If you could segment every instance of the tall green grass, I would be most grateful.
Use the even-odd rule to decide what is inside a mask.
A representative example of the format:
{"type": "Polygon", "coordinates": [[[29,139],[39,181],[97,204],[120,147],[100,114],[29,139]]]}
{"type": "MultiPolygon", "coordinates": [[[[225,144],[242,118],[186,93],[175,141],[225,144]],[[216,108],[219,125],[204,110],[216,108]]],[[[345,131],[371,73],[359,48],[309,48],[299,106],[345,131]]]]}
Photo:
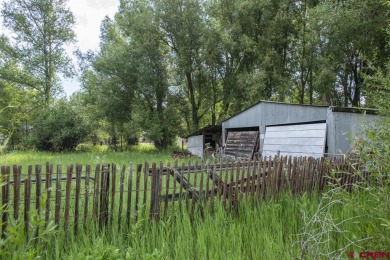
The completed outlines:
{"type": "Polygon", "coordinates": [[[376,191],[361,191],[354,194],[349,194],[337,189],[322,196],[314,194],[295,197],[290,194],[283,194],[276,199],[265,201],[254,201],[249,198],[240,202],[238,213],[225,210],[221,204],[217,203],[213,212],[206,210],[201,214],[190,215],[183,211],[173,212],[157,223],[145,218],[133,223],[129,227],[123,226],[120,230],[114,225],[101,232],[91,223],[85,232],[82,228],[78,235],[50,230],[46,232],[43,226],[40,230],[46,234],[30,241],[27,246],[19,240],[13,240],[20,246],[10,246],[10,241],[3,242],[3,256],[8,256],[4,250],[12,249],[12,257],[16,259],[26,257],[52,259],[292,259],[296,258],[319,259],[347,258],[347,251],[385,251],[390,249],[383,236],[375,236],[374,233],[381,232],[385,235],[385,228],[381,219],[376,216],[367,219],[367,211],[363,212],[356,209],[357,201],[364,208],[369,207],[375,197],[382,196],[376,191]]]}
{"type": "MultiPolygon", "coordinates": [[[[364,186],[349,193],[341,188],[334,188],[321,195],[314,193],[296,197],[289,193],[281,194],[276,198],[260,202],[247,197],[240,202],[238,212],[226,211],[220,203],[216,203],[214,212],[208,210],[210,205],[204,205],[204,215],[200,212],[198,206],[195,215],[189,215],[183,206],[183,212],[177,207],[175,211],[171,211],[157,223],[151,221],[143,213],[137,223],[132,219],[130,227],[126,226],[125,214],[122,218],[122,229],[118,228],[118,221],[101,232],[91,222],[85,231],[80,224],[79,235],[73,236],[73,226],[69,227],[69,233],[65,233],[61,227],[57,230],[51,225],[45,227],[41,215],[31,212],[31,230],[40,230],[35,234],[25,235],[22,223],[10,222],[6,239],[0,239],[0,259],[33,259],[37,258],[52,259],[306,259],[324,259],[347,258],[347,251],[390,251],[390,191],[388,186],[376,188],[368,186],[364,186]]],[[[158,152],[153,147],[137,146],[126,152],[118,152],[98,151],[55,154],[38,152],[16,152],[0,157],[0,165],[18,164],[25,167],[29,164],[43,164],[47,162],[54,164],[64,164],[73,163],[90,164],[107,162],[120,164],[141,163],[145,161],[171,161],[170,151],[158,152]]]]}

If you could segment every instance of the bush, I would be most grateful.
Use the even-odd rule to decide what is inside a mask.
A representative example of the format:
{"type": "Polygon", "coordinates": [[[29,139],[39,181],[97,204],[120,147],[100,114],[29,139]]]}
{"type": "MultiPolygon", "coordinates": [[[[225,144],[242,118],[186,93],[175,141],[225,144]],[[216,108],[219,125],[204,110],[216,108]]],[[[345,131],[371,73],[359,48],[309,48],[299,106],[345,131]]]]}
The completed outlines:
{"type": "Polygon", "coordinates": [[[77,112],[77,111],[64,100],[60,100],[43,111],[38,117],[32,127],[31,142],[38,150],[51,151],[65,151],[74,150],[80,142],[81,143],[87,136],[89,131],[88,127],[81,116],[77,112]]]}

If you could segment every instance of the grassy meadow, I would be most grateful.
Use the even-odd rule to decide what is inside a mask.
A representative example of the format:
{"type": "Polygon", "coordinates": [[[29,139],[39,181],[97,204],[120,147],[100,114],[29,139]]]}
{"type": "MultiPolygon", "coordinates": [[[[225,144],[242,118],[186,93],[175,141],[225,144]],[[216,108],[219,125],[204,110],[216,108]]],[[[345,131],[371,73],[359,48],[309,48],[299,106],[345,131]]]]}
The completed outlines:
{"type": "MultiPolygon", "coordinates": [[[[134,164],[142,164],[146,161],[159,163],[162,162],[165,164],[169,162],[173,164],[174,160],[171,155],[172,151],[180,149],[176,147],[172,147],[164,151],[157,151],[153,145],[146,143],[140,143],[142,144],[127,147],[124,152],[117,152],[109,151],[108,146],[80,146],[76,152],[70,152],[56,153],[36,151],[15,151],[2,155],[0,153],[0,165],[5,165],[9,166],[16,165],[22,166],[23,169],[26,169],[28,165],[34,165],[39,164],[43,166],[48,162],[51,164],[56,165],[60,164],[64,166],[68,164],[80,164],[84,165],[89,164],[93,166],[98,163],[115,163],[121,166],[121,165],[125,164],[127,167],[131,161],[134,164]]],[[[195,157],[190,157],[179,160],[179,163],[191,161],[198,159],[195,157]]]]}
{"type": "MultiPolygon", "coordinates": [[[[39,231],[33,236],[26,236],[22,223],[10,222],[7,237],[1,240],[0,259],[34,259],[38,258],[49,259],[327,259],[348,258],[347,253],[353,251],[390,251],[390,193],[388,188],[356,187],[354,192],[350,193],[336,187],[330,189],[323,194],[306,194],[296,197],[289,193],[264,201],[256,201],[249,197],[240,201],[238,211],[231,212],[225,209],[220,203],[216,203],[214,211],[208,210],[210,205],[205,205],[205,211],[196,210],[195,215],[189,215],[184,209],[172,211],[156,223],[143,216],[136,222],[132,222],[129,227],[115,223],[101,233],[92,223],[85,230],[81,229],[78,235],[74,236],[72,232],[66,233],[62,229],[56,230],[52,223],[45,227],[37,215],[32,214],[31,229],[39,227],[39,231]]],[[[158,152],[152,146],[143,144],[129,149],[124,152],[109,152],[106,148],[93,150],[57,154],[38,152],[15,152],[0,156],[0,165],[20,165],[24,168],[28,165],[51,163],[64,165],[70,163],[92,164],[105,162],[121,164],[151,162],[173,162],[171,155],[172,150],[158,152]]],[[[185,158],[184,163],[196,158],[185,158]]]]}

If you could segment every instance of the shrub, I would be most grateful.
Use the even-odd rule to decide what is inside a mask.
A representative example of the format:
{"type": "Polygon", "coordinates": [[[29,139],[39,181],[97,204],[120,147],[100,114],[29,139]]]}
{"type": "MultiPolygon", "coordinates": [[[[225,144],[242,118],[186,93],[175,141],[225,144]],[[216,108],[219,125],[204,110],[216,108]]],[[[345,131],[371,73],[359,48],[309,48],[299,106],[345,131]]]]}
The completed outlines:
{"type": "Polygon", "coordinates": [[[82,142],[87,136],[89,131],[87,126],[83,119],[72,106],[70,106],[66,100],[60,100],[55,103],[43,111],[37,118],[32,127],[31,142],[38,150],[51,151],[65,151],[74,150],[78,144],[82,142]]]}

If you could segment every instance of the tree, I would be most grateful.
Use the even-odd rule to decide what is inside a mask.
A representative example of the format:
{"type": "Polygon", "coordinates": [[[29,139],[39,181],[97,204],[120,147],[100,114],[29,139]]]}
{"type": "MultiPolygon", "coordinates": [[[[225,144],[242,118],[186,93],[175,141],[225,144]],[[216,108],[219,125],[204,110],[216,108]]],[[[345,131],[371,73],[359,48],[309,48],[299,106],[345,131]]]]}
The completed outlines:
{"type": "Polygon", "coordinates": [[[65,151],[74,150],[79,143],[85,140],[90,130],[83,119],[67,100],[58,100],[43,110],[34,122],[32,127],[31,142],[38,150],[53,151],[65,151]]]}
{"type": "Polygon", "coordinates": [[[363,74],[370,73],[367,60],[373,60],[376,56],[374,67],[383,68],[389,56],[388,48],[386,46],[386,34],[385,29],[387,25],[388,13],[389,7],[380,0],[367,1],[361,0],[344,0],[342,1],[327,1],[315,7],[310,13],[321,41],[317,46],[320,51],[320,62],[319,71],[329,71],[329,67],[333,74],[333,81],[330,88],[325,88],[329,98],[329,103],[334,105],[353,106],[360,106],[362,96],[367,96],[370,90],[366,88],[363,74]]]}
{"type": "Polygon", "coordinates": [[[0,77],[4,80],[24,85],[38,92],[44,102],[45,106],[48,106],[53,97],[60,91],[58,79],[58,72],[69,77],[72,73],[72,68],[71,61],[65,53],[64,46],[75,41],[75,35],[72,29],[75,23],[74,16],[66,5],[67,0],[11,0],[3,3],[3,8],[1,12],[3,19],[3,25],[7,28],[12,31],[14,40],[9,44],[7,48],[18,61],[18,65],[22,70],[24,75],[28,75],[32,78],[28,80],[21,80],[17,75],[5,72],[0,70],[0,77]]]}
{"type": "Polygon", "coordinates": [[[175,136],[181,131],[180,122],[180,109],[178,109],[176,96],[173,89],[169,87],[170,76],[169,73],[169,52],[170,50],[164,41],[164,35],[160,29],[159,22],[156,15],[156,11],[150,1],[141,1],[126,5],[122,4],[117,20],[118,25],[123,33],[123,35],[129,39],[129,45],[134,53],[133,62],[136,66],[138,71],[137,78],[135,109],[135,117],[132,119],[145,130],[145,135],[154,142],[155,146],[159,149],[164,149],[173,143],[175,136]]]}

